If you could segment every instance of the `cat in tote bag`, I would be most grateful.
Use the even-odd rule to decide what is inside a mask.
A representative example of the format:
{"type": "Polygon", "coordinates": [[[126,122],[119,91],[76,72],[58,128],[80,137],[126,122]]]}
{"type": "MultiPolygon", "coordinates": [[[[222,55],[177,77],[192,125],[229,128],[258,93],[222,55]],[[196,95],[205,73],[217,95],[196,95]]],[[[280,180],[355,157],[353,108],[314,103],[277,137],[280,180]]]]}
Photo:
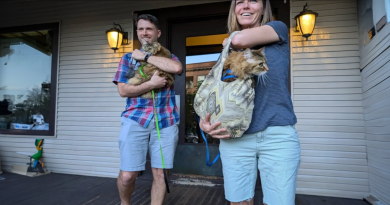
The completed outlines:
{"type": "Polygon", "coordinates": [[[226,45],[223,50],[219,59],[205,79],[198,90],[194,100],[194,110],[203,120],[209,112],[210,116],[210,123],[221,122],[220,128],[226,128],[226,132],[221,134],[228,134],[232,138],[237,138],[242,136],[249,127],[252,117],[252,113],[254,106],[255,91],[253,86],[254,82],[253,76],[263,74],[268,70],[265,57],[262,49],[255,51],[249,49],[239,52],[234,51],[229,55],[229,50],[232,37],[238,32],[234,32],[230,35],[226,45]],[[224,67],[229,68],[234,74],[238,74],[238,78],[231,82],[225,82],[221,80],[224,67]]]}

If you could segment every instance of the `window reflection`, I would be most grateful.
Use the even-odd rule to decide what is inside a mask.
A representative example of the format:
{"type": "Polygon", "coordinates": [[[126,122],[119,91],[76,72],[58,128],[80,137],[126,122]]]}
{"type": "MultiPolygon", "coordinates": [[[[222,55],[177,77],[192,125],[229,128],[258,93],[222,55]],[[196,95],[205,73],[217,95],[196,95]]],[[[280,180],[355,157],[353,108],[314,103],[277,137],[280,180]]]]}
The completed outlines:
{"type": "MultiPolygon", "coordinates": [[[[204,139],[202,137],[199,126],[199,117],[195,112],[193,106],[193,102],[197,91],[203,81],[217,61],[223,48],[222,45],[223,40],[228,37],[228,34],[217,34],[213,35],[201,36],[186,37],[186,86],[185,109],[185,143],[204,143],[204,139]]],[[[208,144],[219,144],[219,140],[213,138],[204,132],[208,144]]]]}
{"type": "MultiPolygon", "coordinates": [[[[199,63],[191,63],[186,65],[186,103],[185,108],[186,112],[185,121],[186,125],[185,136],[185,143],[204,143],[204,139],[202,137],[199,126],[199,116],[195,112],[193,106],[194,99],[197,91],[204,79],[211,69],[215,64],[218,57],[218,54],[215,58],[211,58],[215,60],[207,62],[199,63]]],[[[213,138],[206,133],[204,133],[208,143],[211,144],[219,144],[219,140],[213,138]]],[[[192,56],[190,57],[194,58],[197,56],[192,56]]],[[[204,58],[204,55],[200,56],[204,58]]]]}
{"type": "Polygon", "coordinates": [[[52,30],[39,30],[37,31],[0,34],[0,129],[38,130],[49,130],[50,110],[51,65],[52,61],[52,30]]]}

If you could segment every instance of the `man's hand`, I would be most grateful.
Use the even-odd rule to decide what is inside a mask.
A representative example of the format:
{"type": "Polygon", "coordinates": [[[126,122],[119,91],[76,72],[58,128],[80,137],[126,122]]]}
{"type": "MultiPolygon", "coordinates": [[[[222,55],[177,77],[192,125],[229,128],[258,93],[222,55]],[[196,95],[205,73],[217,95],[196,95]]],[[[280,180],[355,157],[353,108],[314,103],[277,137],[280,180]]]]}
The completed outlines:
{"type": "Polygon", "coordinates": [[[136,60],[138,61],[143,60],[144,60],[144,59],[146,55],[146,54],[141,51],[137,49],[135,49],[132,53],[131,57],[136,60]]]}
{"type": "Polygon", "coordinates": [[[163,87],[166,85],[167,81],[164,77],[160,77],[158,71],[156,71],[153,75],[150,80],[146,82],[139,85],[131,85],[126,83],[118,82],[118,91],[121,97],[136,97],[146,93],[154,89],[163,87]]]}
{"type": "Polygon", "coordinates": [[[205,119],[200,119],[200,121],[199,125],[202,130],[210,135],[214,138],[223,139],[227,139],[231,136],[229,135],[223,135],[221,134],[227,130],[225,129],[216,129],[222,124],[219,122],[217,122],[213,124],[210,124],[210,114],[207,114],[205,119]]]}
{"type": "MultiPolygon", "coordinates": [[[[142,45],[149,43],[147,39],[141,38],[139,40],[142,45]]],[[[150,41],[150,40],[149,39],[149,41],[150,41]]]]}
{"type": "Polygon", "coordinates": [[[159,76],[159,71],[155,71],[149,82],[152,88],[152,89],[161,88],[165,86],[166,86],[167,80],[164,78],[159,76]]]}

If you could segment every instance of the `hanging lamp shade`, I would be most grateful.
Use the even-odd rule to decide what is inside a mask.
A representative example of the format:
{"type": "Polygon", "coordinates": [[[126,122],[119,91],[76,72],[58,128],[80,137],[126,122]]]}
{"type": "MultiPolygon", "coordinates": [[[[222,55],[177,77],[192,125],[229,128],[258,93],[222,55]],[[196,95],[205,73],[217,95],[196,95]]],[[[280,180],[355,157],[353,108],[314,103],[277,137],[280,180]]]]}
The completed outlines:
{"type": "Polygon", "coordinates": [[[110,48],[114,50],[114,52],[120,48],[124,39],[125,32],[123,32],[122,28],[119,24],[115,24],[114,22],[114,27],[106,31],[108,43],[109,43],[110,48]]]}
{"type": "Polygon", "coordinates": [[[308,7],[307,2],[303,9],[303,11],[294,18],[296,21],[297,26],[297,30],[301,32],[302,36],[306,38],[307,41],[309,36],[311,36],[313,32],[315,27],[316,19],[318,17],[318,13],[315,12],[310,10],[307,10],[308,7]]]}

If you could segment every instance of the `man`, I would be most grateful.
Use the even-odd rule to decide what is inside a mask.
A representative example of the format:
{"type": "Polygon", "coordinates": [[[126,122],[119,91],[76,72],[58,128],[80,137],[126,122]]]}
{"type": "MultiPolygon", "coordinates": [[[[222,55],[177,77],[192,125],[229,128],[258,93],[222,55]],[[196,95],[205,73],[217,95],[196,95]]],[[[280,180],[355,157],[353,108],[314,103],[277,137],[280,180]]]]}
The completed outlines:
{"type": "MultiPolygon", "coordinates": [[[[153,99],[146,99],[138,96],[157,88],[162,88],[160,92],[155,93],[155,102],[161,139],[161,145],[166,169],[172,169],[175,151],[178,140],[178,127],[176,123],[179,121],[178,109],[175,103],[175,94],[173,85],[166,88],[166,79],[158,76],[156,71],[150,80],[142,84],[136,86],[127,84],[128,79],[126,78],[131,72],[133,60],[139,61],[143,60],[158,67],[162,70],[174,74],[180,74],[182,71],[182,66],[177,57],[172,54],[172,59],[154,56],[148,56],[140,50],[136,49],[131,53],[125,54],[120,61],[118,69],[113,81],[117,85],[119,93],[121,97],[127,97],[127,106],[121,117],[122,126],[119,141],[121,163],[120,172],[117,182],[122,205],[130,205],[130,198],[135,186],[135,181],[140,171],[145,170],[146,157],[148,149],[150,154],[153,179],[151,194],[151,205],[161,205],[165,197],[166,191],[161,155],[160,154],[160,143],[156,128],[153,103],[153,99]]],[[[161,34],[159,27],[157,18],[148,14],[144,14],[139,16],[136,22],[138,40],[142,43],[147,42],[149,43],[157,41],[161,34]]],[[[137,70],[139,66],[135,66],[137,70]]]]}

